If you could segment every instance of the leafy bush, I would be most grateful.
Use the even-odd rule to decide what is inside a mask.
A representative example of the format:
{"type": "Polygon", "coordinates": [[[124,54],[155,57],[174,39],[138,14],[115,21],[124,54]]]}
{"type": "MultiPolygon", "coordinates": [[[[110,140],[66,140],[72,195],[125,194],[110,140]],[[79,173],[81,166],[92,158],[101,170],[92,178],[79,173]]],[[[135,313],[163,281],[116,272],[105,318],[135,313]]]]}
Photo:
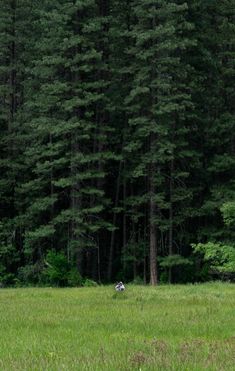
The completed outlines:
{"type": "Polygon", "coordinates": [[[46,257],[45,262],[46,267],[44,268],[43,273],[43,274],[45,281],[53,285],[58,286],[64,286],[68,285],[69,273],[69,265],[65,256],[61,253],[53,251],[49,251],[46,257]]]}
{"type": "Polygon", "coordinates": [[[0,287],[10,286],[15,285],[15,275],[11,273],[7,273],[5,274],[0,276],[0,287]]]}
{"type": "Polygon", "coordinates": [[[192,260],[184,257],[178,254],[172,254],[174,255],[169,255],[165,257],[159,257],[159,262],[160,268],[164,268],[164,271],[160,273],[160,281],[161,283],[165,283],[169,282],[170,272],[173,268],[174,270],[174,276],[177,277],[177,282],[185,283],[191,280],[191,276],[189,279],[187,272],[189,271],[191,275],[192,268],[191,267],[193,264],[192,260]]]}
{"type": "Polygon", "coordinates": [[[42,274],[42,268],[43,270],[42,264],[37,263],[35,264],[30,264],[19,268],[18,271],[18,275],[17,277],[19,281],[22,285],[29,285],[36,284],[40,283],[42,274]]]}
{"type": "Polygon", "coordinates": [[[131,283],[131,284],[136,285],[144,285],[145,284],[144,281],[141,277],[137,276],[136,276],[132,282],[131,283]]]}
{"type": "Polygon", "coordinates": [[[74,287],[82,286],[83,285],[83,281],[82,277],[77,269],[78,268],[72,268],[68,273],[68,285],[74,287]]]}
{"type": "Polygon", "coordinates": [[[234,227],[235,225],[235,202],[233,201],[229,201],[231,202],[224,203],[221,208],[220,210],[221,210],[224,222],[228,227],[234,227]]]}
{"type": "Polygon", "coordinates": [[[48,283],[52,285],[65,287],[64,286],[80,287],[83,286],[89,287],[87,286],[97,286],[96,282],[89,279],[83,279],[76,267],[73,267],[68,263],[65,255],[59,252],[51,251],[47,255],[45,261],[46,266],[43,271],[44,283],[48,283]]]}
{"type": "Polygon", "coordinates": [[[15,275],[13,273],[9,273],[7,272],[5,267],[1,264],[0,265],[0,287],[6,287],[4,286],[14,285],[15,275]]]}
{"type": "Polygon", "coordinates": [[[160,259],[160,266],[165,268],[169,268],[177,266],[186,265],[191,265],[193,264],[192,261],[180,255],[176,254],[175,255],[171,255],[164,257],[160,259]]]}
{"type": "Polygon", "coordinates": [[[66,257],[62,252],[57,252],[53,250],[48,252],[45,259],[44,263],[29,264],[25,266],[19,268],[17,276],[11,273],[7,272],[5,267],[0,263],[0,287],[11,286],[17,286],[36,285],[40,284],[45,285],[49,285],[62,287],[66,286],[77,287],[85,286],[86,287],[93,287],[98,285],[96,282],[88,278],[84,279],[76,268],[71,266],[68,262],[66,257]]]}
{"type": "Polygon", "coordinates": [[[204,261],[208,263],[212,273],[226,274],[235,272],[235,249],[233,246],[220,243],[209,242],[204,244],[202,243],[192,245],[194,252],[202,255],[204,261]]]}
{"type": "Polygon", "coordinates": [[[166,270],[162,271],[164,272],[160,272],[159,281],[162,285],[163,284],[169,283],[169,279],[168,274],[166,270]]]}
{"type": "Polygon", "coordinates": [[[97,282],[94,281],[90,279],[85,279],[83,283],[83,286],[86,287],[93,287],[98,286],[97,282]]]}

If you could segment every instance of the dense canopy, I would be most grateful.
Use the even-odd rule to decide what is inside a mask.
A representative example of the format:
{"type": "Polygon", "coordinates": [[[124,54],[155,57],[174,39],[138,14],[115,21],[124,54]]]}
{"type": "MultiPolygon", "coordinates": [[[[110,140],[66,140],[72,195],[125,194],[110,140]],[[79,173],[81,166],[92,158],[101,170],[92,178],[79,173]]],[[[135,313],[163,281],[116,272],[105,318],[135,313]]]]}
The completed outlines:
{"type": "Polygon", "coordinates": [[[235,0],[49,0],[0,0],[0,260],[0,285],[38,284],[78,285],[95,281],[104,283],[116,280],[142,282],[192,282],[206,280],[212,277],[231,277],[235,270],[235,156],[235,0]]]}

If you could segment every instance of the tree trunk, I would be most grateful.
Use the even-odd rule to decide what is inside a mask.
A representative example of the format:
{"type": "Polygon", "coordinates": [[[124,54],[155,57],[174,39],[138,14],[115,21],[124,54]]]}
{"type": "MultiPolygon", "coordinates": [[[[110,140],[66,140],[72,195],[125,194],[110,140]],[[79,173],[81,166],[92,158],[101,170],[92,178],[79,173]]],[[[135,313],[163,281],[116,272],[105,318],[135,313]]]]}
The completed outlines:
{"type": "MultiPolygon", "coordinates": [[[[108,273],[107,277],[109,281],[111,280],[112,276],[113,258],[114,253],[115,235],[115,231],[114,229],[111,233],[110,251],[109,255],[108,268],[108,273]]],[[[120,161],[119,166],[117,182],[115,198],[115,202],[114,206],[115,208],[118,206],[119,198],[120,185],[121,173],[122,161],[120,161]]],[[[114,210],[113,217],[113,226],[117,225],[116,224],[117,214],[114,210]]]]}
{"type": "MultiPolygon", "coordinates": [[[[156,227],[155,220],[157,208],[156,207],[156,202],[154,198],[156,193],[155,179],[156,167],[155,163],[152,161],[150,165],[149,174],[149,187],[150,191],[149,212],[150,230],[149,235],[150,241],[150,284],[152,285],[156,285],[157,283],[157,246],[156,227]]],[[[151,133],[150,142],[150,148],[153,152],[154,151],[155,145],[156,140],[153,133],[151,133]]]]}
{"type": "Polygon", "coordinates": [[[126,208],[125,204],[127,195],[127,185],[125,173],[125,160],[124,163],[124,171],[123,190],[123,204],[124,208],[123,213],[123,241],[122,245],[123,265],[123,271],[125,276],[126,268],[126,259],[125,261],[126,255],[127,236],[127,220],[125,206],[126,208]]]}
{"type": "MultiPolygon", "coordinates": [[[[156,191],[155,181],[156,173],[156,161],[154,157],[156,150],[156,134],[151,129],[150,138],[150,155],[152,156],[152,160],[149,167],[149,187],[150,193],[149,208],[150,230],[149,234],[150,242],[150,285],[157,285],[157,238],[156,234],[157,234],[155,219],[156,215],[157,207],[155,199],[156,191]]],[[[151,86],[151,101],[152,105],[151,109],[154,110],[155,108],[157,97],[155,86],[151,86]]],[[[156,15],[154,15],[152,19],[152,29],[155,30],[156,26],[156,15]]],[[[151,73],[151,80],[154,81],[156,73],[155,67],[153,67],[151,73]]],[[[151,119],[155,121],[154,115],[151,119]]]]}
{"type": "MultiPolygon", "coordinates": [[[[172,159],[170,165],[170,182],[169,186],[170,196],[170,200],[169,219],[169,255],[170,257],[173,253],[173,204],[172,200],[174,183],[173,177],[174,165],[174,159],[172,159]]],[[[172,267],[169,267],[169,283],[173,282],[172,281],[172,267]]]]}
{"type": "Polygon", "coordinates": [[[157,247],[156,232],[156,228],[154,220],[154,218],[156,214],[156,207],[155,202],[151,196],[150,203],[150,284],[152,285],[156,285],[157,283],[157,247]]]}
{"type": "MultiPolygon", "coordinates": [[[[71,208],[75,213],[75,217],[73,217],[73,219],[71,223],[71,229],[70,236],[72,244],[72,255],[76,257],[76,264],[79,271],[82,276],[83,274],[83,248],[81,244],[79,244],[79,237],[76,230],[77,230],[78,225],[76,219],[76,212],[80,210],[81,210],[81,202],[80,195],[78,194],[80,186],[79,182],[78,181],[72,186],[71,191],[70,200],[71,204],[71,208]]],[[[71,138],[71,174],[72,178],[75,175],[77,171],[77,167],[73,159],[79,151],[80,150],[77,138],[75,137],[76,138],[71,138]]]]}

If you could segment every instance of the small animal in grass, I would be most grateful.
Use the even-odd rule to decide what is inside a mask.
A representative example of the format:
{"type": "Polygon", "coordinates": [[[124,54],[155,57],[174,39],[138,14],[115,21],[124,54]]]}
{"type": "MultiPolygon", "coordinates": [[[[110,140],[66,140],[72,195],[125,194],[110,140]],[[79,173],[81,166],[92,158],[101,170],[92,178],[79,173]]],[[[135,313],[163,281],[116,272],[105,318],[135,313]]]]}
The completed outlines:
{"type": "Polygon", "coordinates": [[[115,287],[115,290],[118,291],[124,291],[125,289],[125,288],[124,284],[120,281],[115,287]]]}

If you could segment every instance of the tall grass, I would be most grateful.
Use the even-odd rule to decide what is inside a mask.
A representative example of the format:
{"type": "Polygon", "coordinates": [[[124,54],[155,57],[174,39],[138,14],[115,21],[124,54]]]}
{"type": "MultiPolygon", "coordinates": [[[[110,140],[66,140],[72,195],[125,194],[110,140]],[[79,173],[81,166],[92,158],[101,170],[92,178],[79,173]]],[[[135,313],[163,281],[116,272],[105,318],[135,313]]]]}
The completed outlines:
{"type": "Polygon", "coordinates": [[[52,289],[52,288],[0,289],[0,370],[145,370],[227,370],[235,370],[235,286],[231,284],[213,283],[200,285],[147,287],[139,286],[128,286],[126,292],[115,293],[113,287],[52,289]]]}

